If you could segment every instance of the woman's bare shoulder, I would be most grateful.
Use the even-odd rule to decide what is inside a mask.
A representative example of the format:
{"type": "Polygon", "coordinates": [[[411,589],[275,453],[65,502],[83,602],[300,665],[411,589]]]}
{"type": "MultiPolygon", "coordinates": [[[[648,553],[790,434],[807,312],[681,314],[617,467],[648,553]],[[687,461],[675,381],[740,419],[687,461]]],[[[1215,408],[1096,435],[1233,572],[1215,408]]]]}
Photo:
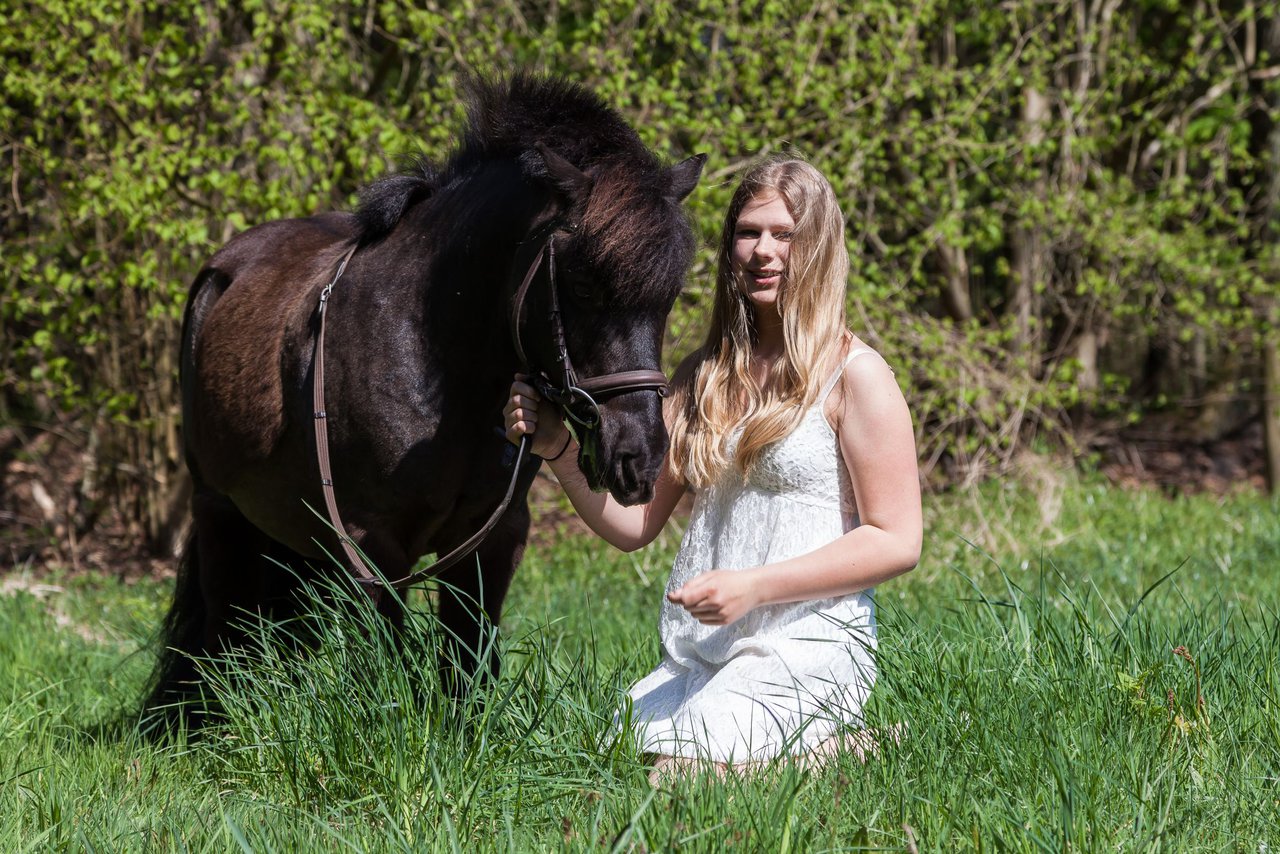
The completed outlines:
{"type": "Polygon", "coordinates": [[[841,352],[842,366],[841,374],[826,402],[825,411],[833,426],[837,426],[850,408],[864,407],[893,394],[898,388],[893,370],[880,353],[859,337],[850,333],[847,345],[841,352]]]}
{"type": "Polygon", "coordinates": [[[843,384],[852,381],[856,382],[859,378],[884,377],[886,372],[891,376],[893,372],[885,359],[877,350],[855,335],[851,334],[849,344],[845,351],[844,368],[842,372],[843,384]]]}

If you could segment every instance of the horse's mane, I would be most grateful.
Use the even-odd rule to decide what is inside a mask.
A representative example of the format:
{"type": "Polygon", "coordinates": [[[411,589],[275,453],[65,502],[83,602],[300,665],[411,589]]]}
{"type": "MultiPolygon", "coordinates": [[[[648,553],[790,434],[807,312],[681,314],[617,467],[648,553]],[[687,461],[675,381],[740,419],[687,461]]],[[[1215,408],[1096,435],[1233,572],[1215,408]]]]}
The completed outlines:
{"type": "Polygon", "coordinates": [[[380,239],[390,232],[412,204],[432,194],[438,185],[437,170],[427,159],[420,159],[410,171],[385,177],[362,188],[359,194],[360,203],[356,213],[359,234],[361,242],[369,242],[380,239]]]}
{"type": "Polygon", "coordinates": [[[495,79],[472,77],[463,82],[468,118],[460,146],[442,167],[422,158],[407,170],[376,181],[361,190],[357,217],[362,241],[372,241],[387,235],[411,206],[487,160],[517,157],[528,175],[538,178],[545,168],[533,149],[540,143],[583,170],[597,165],[624,165],[636,186],[651,186],[659,180],[660,164],[616,111],[588,89],[562,78],[522,72],[495,79]]]}
{"type": "Polygon", "coordinates": [[[604,160],[620,159],[637,160],[645,166],[655,169],[659,165],[620,115],[588,89],[562,78],[523,73],[494,81],[473,78],[467,83],[468,123],[461,148],[450,161],[450,169],[465,170],[478,161],[498,157],[520,156],[526,165],[536,170],[541,166],[529,152],[540,142],[583,170],[604,160]]]}

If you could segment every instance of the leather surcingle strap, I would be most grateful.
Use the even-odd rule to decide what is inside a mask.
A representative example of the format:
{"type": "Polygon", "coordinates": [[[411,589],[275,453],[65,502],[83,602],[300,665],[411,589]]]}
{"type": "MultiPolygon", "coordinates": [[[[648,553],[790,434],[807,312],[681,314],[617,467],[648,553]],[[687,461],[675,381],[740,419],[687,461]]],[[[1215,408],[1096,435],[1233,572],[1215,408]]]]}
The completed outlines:
{"type": "MultiPolygon", "coordinates": [[[[355,580],[361,585],[381,586],[381,581],[371,571],[341,522],[334,490],[328,442],[327,414],[325,410],[324,353],[326,309],[334,287],[346,268],[358,245],[354,243],[341,259],[333,278],[321,293],[318,310],[319,318],[319,328],[313,358],[313,404],[316,450],[319,466],[321,489],[331,525],[346,556],[349,570],[355,575],[355,580]]],[[[379,595],[375,588],[375,598],[379,595]]]]}

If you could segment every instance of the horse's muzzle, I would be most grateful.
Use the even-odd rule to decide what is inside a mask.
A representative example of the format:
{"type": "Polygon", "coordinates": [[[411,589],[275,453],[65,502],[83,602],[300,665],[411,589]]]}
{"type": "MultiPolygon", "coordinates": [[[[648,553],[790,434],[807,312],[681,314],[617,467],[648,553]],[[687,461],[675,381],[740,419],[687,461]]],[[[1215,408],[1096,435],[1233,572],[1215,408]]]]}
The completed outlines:
{"type": "Polygon", "coordinates": [[[640,392],[614,398],[601,406],[602,417],[599,426],[591,431],[584,431],[578,463],[590,487],[597,491],[608,490],[619,503],[626,505],[645,503],[652,499],[654,485],[663,467],[669,439],[662,418],[661,398],[652,392],[640,392]]]}

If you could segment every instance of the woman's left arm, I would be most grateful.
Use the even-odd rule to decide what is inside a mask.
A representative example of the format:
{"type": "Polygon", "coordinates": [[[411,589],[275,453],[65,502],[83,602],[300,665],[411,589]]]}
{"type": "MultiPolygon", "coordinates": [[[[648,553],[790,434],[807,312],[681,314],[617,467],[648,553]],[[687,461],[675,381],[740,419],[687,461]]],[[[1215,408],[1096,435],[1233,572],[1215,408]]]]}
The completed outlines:
{"type": "Polygon", "coordinates": [[[761,605],[822,599],[865,590],[912,569],[919,560],[922,542],[922,511],[913,426],[904,397],[885,361],[869,354],[851,361],[844,370],[837,429],[841,455],[852,482],[861,525],[827,545],[793,559],[737,571],[715,570],[701,574],[668,595],[669,600],[686,608],[698,621],[711,625],[728,625],[761,605]]]}

